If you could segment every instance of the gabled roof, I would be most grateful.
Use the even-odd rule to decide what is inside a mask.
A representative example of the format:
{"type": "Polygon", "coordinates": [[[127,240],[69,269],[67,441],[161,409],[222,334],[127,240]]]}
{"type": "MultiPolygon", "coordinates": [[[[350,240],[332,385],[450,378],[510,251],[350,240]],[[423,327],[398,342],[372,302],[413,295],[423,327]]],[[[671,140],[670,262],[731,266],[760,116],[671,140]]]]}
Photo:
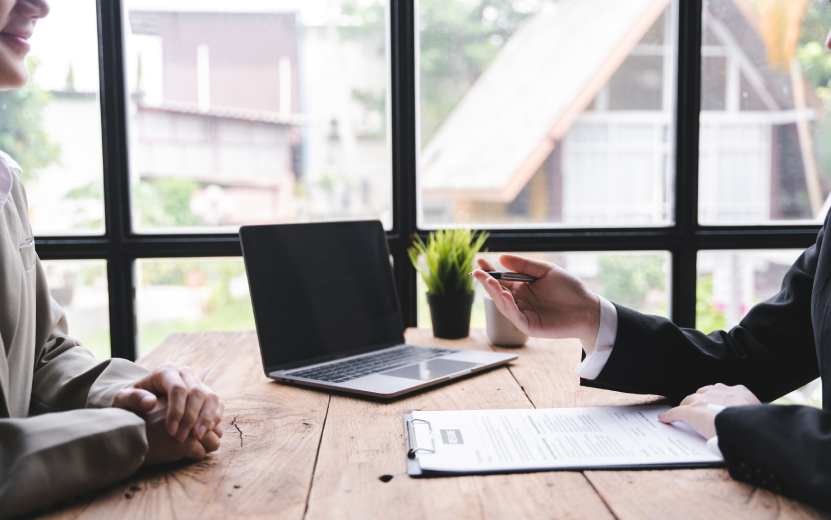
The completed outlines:
{"type": "Polygon", "coordinates": [[[742,63],[744,72],[750,70],[759,76],[758,81],[748,78],[762,98],[771,100],[767,103],[769,110],[791,110],[795,108],[790,75],[787,70],[771,69],[765,49],[765,44],[759,32],[759,21],[754,7],[749,0],[709,0],[706,4],[704,23],[705,31],[712,31],[721,44],[739,50],[739,59],[742,63]],[[749,48],[754,52],[746,52],[749,48]]]}
{"type": "Polygon", "coordinates": [[[547,6],[527,20],[506,43],[493,62],[477,80],[427,145],[420,159],[420,186],[424,192],[433,195],[465,196],[476,200],[506,202],[512,201],[553,150],[555,141],[560,140],[669,4],[669,0],[567,0],[547,6]]]}

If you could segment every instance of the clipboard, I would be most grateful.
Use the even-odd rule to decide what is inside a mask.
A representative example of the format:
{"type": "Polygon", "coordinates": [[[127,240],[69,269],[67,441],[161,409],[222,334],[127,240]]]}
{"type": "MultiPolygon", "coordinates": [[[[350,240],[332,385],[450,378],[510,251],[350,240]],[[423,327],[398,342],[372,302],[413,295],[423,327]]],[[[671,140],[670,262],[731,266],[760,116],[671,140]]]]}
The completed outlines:
{"type": "MultiPolygon", "coordinates": [[[[406,451],[407,471],[411,477],[417,477],[424,476],[417,458],[417,454],[422,450],[427,451],[428,447],[418,447],[417,439],[414,428],[416,424],[423,422],[429,426],[429,422],[421,420],[414,420],[412,413],[404,415],[404,431],[406,451]]],[[[435,448],[434,444],[429,447],[429,452],[434,452],[435,448]]],[[[432,434],[432,428],[430,425],[431,439],[433,439],[432,434]]]]}
{"type": "MultiPolygon", "coordinates": [[[[409,476],[414,478],[448,476],[457,476],[477,474],[487,474],[489,473],[455,472],[439,472],[422,469],[419,463],[418,453],[435,453],[435,439],[430,422],[423,419],[414,419],[412,414],[404,414],[404,430],[406,450],[406,456],[407,472],[409,476]],[[415,429],[419,425],[425,425],[429,430],[430,441],[429,445],[419,445],[415,429]]],[[[512,473],[510,472],[496,472],[499,473],[512,473]]]]}
{"type": "Polygon", "coordinates": [[[410,477],[417,478],[448,476],[503,474],[510,474],[548,471],[616,470],[614,471],[673,469],[685,469],[723,467],[724,461],[632,464],[594,465],[577,464],[573,465],[553,465],[548,467],[503,469],[497,470],[467,470],[463,471],[449,470],[435,470],[422,468],[419,459],[419,455],[437,453],[437,442],[432,423],[426,419],[415,417],[410,413],[403,416],[407,472],[410,477]],[[419,435],[416,430],[420,428],[423,433],[419,435]]]}

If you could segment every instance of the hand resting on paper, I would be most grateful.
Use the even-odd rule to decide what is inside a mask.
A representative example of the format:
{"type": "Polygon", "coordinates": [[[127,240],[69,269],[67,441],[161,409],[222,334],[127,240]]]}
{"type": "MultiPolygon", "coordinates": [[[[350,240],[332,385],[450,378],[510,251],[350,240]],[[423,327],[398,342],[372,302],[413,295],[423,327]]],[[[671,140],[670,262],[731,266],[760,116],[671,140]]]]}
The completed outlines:
{"type": "Polygon", "coordinates": [[[487,275],[484,271],[495,271],[495,267],[483,258],[476,259],[480,268],[472,274],[483,286],[495,303],[500,312],[513,322],[521,331],[530,336],[558,339],[577,338],[591,344],[595,343],[600,325],[600,301],[597,294],[587,288],[582,281],[557,265],[510,254],[502,254],[498,261],[508,270],[533,276],[538,279],[532,283],[499,281],[487,275]]]}
{"type": "Polygon", "coordinates": [[[714,404],[726,407],[761,404],[757,397],[742,385],[730,386],[719,383],[700,388],[696,393],[688,396],[681,401],[680,405],[658,416],[661,421],[668,424],[675,422],[684,422],[701,435],[707,439],[716,436],[715,419],[716,413],[707,409],[707,404],[714,404]]]}

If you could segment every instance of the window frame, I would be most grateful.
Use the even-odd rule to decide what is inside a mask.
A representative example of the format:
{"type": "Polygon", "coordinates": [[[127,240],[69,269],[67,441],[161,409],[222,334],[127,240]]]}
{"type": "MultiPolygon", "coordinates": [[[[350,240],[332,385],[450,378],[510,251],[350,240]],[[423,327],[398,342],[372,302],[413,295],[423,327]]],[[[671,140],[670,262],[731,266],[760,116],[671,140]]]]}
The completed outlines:
{"type": "MultiPolygon", "coordinates": [[[[757,226],[705,226],[698,224],[698,157],[701,78],[702,0],[683,0],[678,7],[678,36],[675,150],[674,223],[671,227],[487,229],[491,233],[485,245],[491,252],[534,251],[668,251],[671,255],[670,317],[678,326],[695,327],[696,261],[699,250],[807,248],[815,242],[820,226],[801,223],[757,226]]],[[[140,258],[229,257],[241,256],[238,234],[138,234],[132,228],[129,174],[123,32],[127,26],[121,0],[97,0],[104,177],[105,234],[93,236],[36,236],[37,253],[43,260],[105,259],[107,263],[112,356],[135,360],[138,354],[134,262],[140,258]]],[[[387,233],[404,323],[408,327],[417,326],[416,275],[406,251],[414,234],[426,238],[429,230],[417,227],[418,200],[416,119],[417,115],[416,27],[417,1],[389,0],[391,77],[390,82],[393,227],[387,233]]]]}

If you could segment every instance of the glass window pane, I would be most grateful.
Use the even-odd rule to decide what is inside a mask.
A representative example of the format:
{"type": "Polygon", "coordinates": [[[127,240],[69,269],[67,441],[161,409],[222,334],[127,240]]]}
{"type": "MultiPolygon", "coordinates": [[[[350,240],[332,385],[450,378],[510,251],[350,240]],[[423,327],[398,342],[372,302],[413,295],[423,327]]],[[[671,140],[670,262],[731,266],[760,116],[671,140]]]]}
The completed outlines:
{"type": "Polygon", "coordinates": [[[783,221],[812,221],[823,219],[831,202],[826,203],[831,186],[831,120],[827,113],[831,97],[831,64],[824,44],[831,18],[827,2],[816,0],[805,2],[751,2],[732,0],[704,0],[703,27],[699,176],[699,222],[710,225],[761,224],[783,221]]]}
{"type": "Polygon", "coordinates": [[[571,2],[567,5],[549,0],[471,2],[464,0],[423,0],[418,4],[419,64],[419,156],[420,226],[437,227],[461,223],[494,227],[564,226],[569,227],[667,226],[673,223],[674,152],[673,147],[677,1],[661,2],[642,0],[619,2],[600,0],[571,2]]]}
{"type": "MultiPolygon", "coordinates": [[[[784,275],[804,250],[741,250],[737,251],[724,250],[720,251],[702,251],[697,254],[696,328],[706,333],[716,330],[728,330],[736,326],[753,306],[774,296],[779,292],[784,275]]],[[[781,404],[806,404],[821,408],[821,382],[816,380],[774,402],[781,404]]]]}
{"type": "Polygon", "coordinates": [[[36,235],[103,234],[103,168],[99,86],[99,74],[96,0],[63,0],[51,3],[51,14],[39,22],[30,41],[32,48],[28,61],[31,80],[23,89],[0,91],[0,148],[14,158],[23,170],[22,179],[27,191],[32,228],[36,235]]]}
{"type": "Polygon", "coordinates": [[[241,258],[206,258],[202,259],[189,259],[137,260],[135,265],[138,288],[136,294],[137,318],[139,333],[140,356],[146,355],[158,346],[169,334],[202,331],[255,330],[255,326],[244,266],[241,258]]]}
{"type": "Polygon", "coordinates": [[[69,334],[87,348],[99,359],[107,359],[111,358],[107,264],[105,260],[44,260],[43,264],[51,294],[65,312],[69,328],[69,334]]]}
{"type": "Polygon", "coordinates": [[[126,31],[126,71],[129,90],[131,183],[134,227],[141,231],[235,231],[240,225],[347,219],[379,219],[391,228],[391,161],[387,136],[389,67],[386,0],[297,2],[290,0],[225,4],[180,1],[124,0],[129,22],[126,31]]]}
{"type": "MultiPolygon", "coordinates": [[[[581,279],[590,289],[598,293],[610,301],[632,308],[641,312],[665,317],[669,315],[669,291],[670,253],[660,252],[577,252],[555,253],[515,253],[559,265],[581,279]]],[[[426,299],[426,286],[419,275],[418,280],[418,323],[421,328],[431,328],[430,312],[426,299]]],[[[472,312],[471,327],[482,328],[486,327],[483,295],[486,294],[479,283],[474,284],[476,294],[472,312]]],[[[485,253],[477,256],[485,257],[500,270],[506,270],[498,263],[499,253],[485,253]]]]}
{"type": "Polygon", "coordinates": [[[708,333],[714,330],[728,330],[737,325],[750,309],[756,304],[766,300],[778,293],[785,273],[804,250],[764,250],[754,251],[740,250],[738,251],[700,251],[697,256],[697,283],[696,328],[708,333]]]}

